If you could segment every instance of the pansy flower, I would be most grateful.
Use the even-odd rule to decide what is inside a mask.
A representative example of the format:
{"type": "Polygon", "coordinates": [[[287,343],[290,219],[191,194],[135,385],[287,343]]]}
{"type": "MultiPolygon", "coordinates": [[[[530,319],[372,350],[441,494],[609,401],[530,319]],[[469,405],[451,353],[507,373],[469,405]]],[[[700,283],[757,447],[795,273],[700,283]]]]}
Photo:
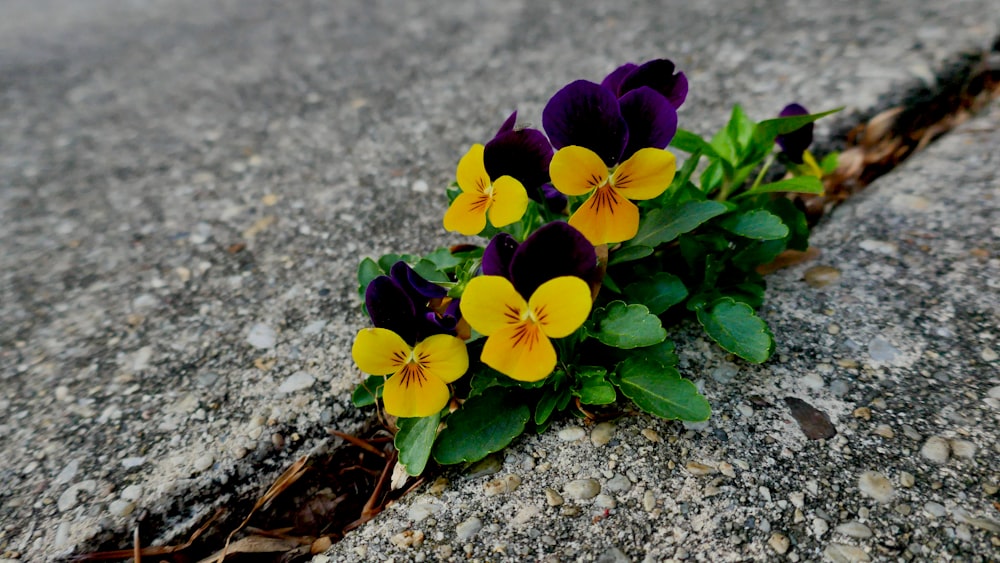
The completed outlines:
{"type": "Polygon", "coordinates": [[[634,237],[638,230],[639,210],[630,200],[645,200],[657,197],[670,185],[676,170],[675,157],[665,149],[678,128],[676,110],[666,97],[649,86],[642,86],[624,93],[620,98],[611,89],[589,81],[579,80],[568,85],[554,95],[543,110],[543,126],[557,152],[549,165],[553,187],[570,196],[588,196],[570,218],[569,223],[581,232],[595,245],[621,242],[634,237]]]}
{"type": "Polygon", "coordinates": [[[439,297],[437,287],[421,277],[404,263],[400,262],[391,268],[390,275],[376,277],[366,289],[366,306],[375,328],[361,329],[352,345],[352,357],[361,370],[372,375],[389,376],[383,388],[383,401],[387,413],[400,417],[422,417],[432,415],[445,407],[450,397],[447,385],[459,378],[467,371],[469,362],[464,341],[454,336],[454,323],[443,322],[427,315],[438,315],[428,309],[432,299],[439,297]]]}
{"type": "Polygon", "coordinates": [[[504,232],[496,236],[484,252],[483,275],[472,279],[464,291],[461,306],[462,316],[474,329],[488,337],[481,354],[484,363],[516,380],[536,381],[546,377],[555,369],[557,358],[551,339],[568,337],[583,324],[591,310],[592,298],[588,280],[597,269],[597,259],[593,247],[583,235],[565,223],[557,222],[542,227],[520,245],[504,232]]]}
{"type": "Polygon", "coordinates": [[[685,100],[688,92],[688,82],[686,76],[683,72],[677,72],[674,63],[667,59],[657,59],[638,65],[630,63],[621,66],[604,78],[601,85],[610,90],[620,98],[629,92],[644,86],[649,87],[665,97],[675,109],[679,109],[685,100]]]}
{"type": "MultiPolygon", "coordinates": [[[[777,136],[775,140],[782,150],[782,154],[795,166],[807,174],[822,177],[822,172],[808,148],[813,141],[814,123],[810,122],[796,130],[777,136]]],[[[793,102],[781,110],[778,117],[788,117],[808,115],[809,111],[803,106],[793,102]]]]}
{"type": "Polygon", "coordinates": [[[502,227],[518,221],[524,213],[530,198],[540,202],[545,202],[542,186],[549,181],[548,170],[553,151],[549,142],[540,131],[530,128],[515,128],[516,116],[516,111],[509,116],[492,140],[485,145],[474,145],[460,161],[457,172],[457,181],[462,192],[450,206],[444,217],[444,225],[447,230],[469,235],[477,234],[485,228],[487,217],[494,227],[502,227]]]}

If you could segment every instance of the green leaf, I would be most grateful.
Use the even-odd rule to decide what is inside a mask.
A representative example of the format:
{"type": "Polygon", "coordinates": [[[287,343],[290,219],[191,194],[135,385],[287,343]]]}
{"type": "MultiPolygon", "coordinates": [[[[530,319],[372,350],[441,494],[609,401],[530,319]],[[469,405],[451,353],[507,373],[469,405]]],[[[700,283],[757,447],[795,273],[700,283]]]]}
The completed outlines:
{"type": "Polygon", "coordinates": [[[438,270],[437,266],[429,260],[425,259],[420,259],[413,267],[415,272],[428,281],[435,283],[451,283],[448,275],[438,270]]]}
{"type": "Polygon", "coordinates": [[[731,164],[736,162],[737,149],[728,133],[728,130],[725,128],[718,131],[711,140],[710,143],[722,160],[728,161],[731,164]]]}
{"type": "Polygon", "coordinates": [[[663,313],[686,298],[688,294],[687,289],[681,279],[671,274],[664,272],[659,272],[650,278],[631,284],[624,288],[624,294],[632,301],[646,306],[652,314],[658,315],[663,313]]]}
{"type": "Polygon", "coordinates": [[[593,327],[587,331],[602,343],[617,348],[628,349],[653,345],[663,341],[666,337],[666,332],[663,328],[658,317],[650,313],[647,307],[636,304],[628,305],[622,301],[613,301],[603,308],[596,309],[591,316],[593,327]]]}
{"type": "Polygon", "coordinates": [[[656,209],[650,210],[640,222],[637,235],[622,245],[626,247],[643,246],[654,248],[664,243],[672,241],[682,234],[691,231],[710,219],[726,212],[729,208],[721,203],[713,201],[688,201],[676,207],[656,209]]]}
{"type": "Polygon", "coordinates": [[[655,361],[665,366],[674,366],[678,363],[679,359],[675,351],[675,346],[672,340],[664,340],[663,342],[649,347],[642,348],[640,353],[642,357],[655,361]]]}
{"type": "Polygon", "coordinates": [[[826,176],[833,173],[836,169],[839,163],[839,152],[833,150],[833,152],[826,154],[820,162],[820,168],[823,175],[826,176]]]}
{"type": "Polygon", "coordinates": [[[615,381],[622,393],[634,402],[642,411],[667,419],[677,419],[689,421],[706,421],[712,413],[709,403],[698,391],[692,382],[681,377],[676,369],[641,356],[632,356],[617,366],[615,381]]]}
{"type": "Polygon", "coordinates": [[[546,386],[536,405],[534,415],[534,421],[536,425],[541,425],[545,424],[549,421],[551,416],[557,409],[558,404],[563,401],[565,395],[567,398],[570,394],[568,390],[565,386],[551,387],[553,386],[546,386]]]}
{"type": "Polygon", "coordinates": [[[359,265],[358,271],[359,293],[362,303],[365,299],[365,291],[372,280],[384,273],[375,261],[370,258],[365,258],[359,265]]]}
{"type": "Polygon", "coordinates": [[[505,447],[524,431],[525,426],[531,415],[530,410],[514,392],[498,390],[488,394],[470,398],[460,408],[448,417],[447,426],[440,434],[433,450],[433,457],[439,463],[445,465],[477,461],[505,447]]]}
{"type": "Polygon", "coordinates": [[[808,249],[810,231],[807,219],[804,213],[799,209],[795,205],[792,201],[786,198],[779,198],[768,201],[762,208],[780,217],[782,221],[791,230],[787,242],[787,248],[795,250],[804,251],[808,249]]]}
{"type": "Polygon", "coordinates": [[[789,235],[789,230],[779,217],[765,210],[759,209],[730,215],[718,222],[720,227],[736,235],[757,240],[771,240],[782,239],[789,235]]]}
{"type": "Polygon", "coordinates": [[[582,366],[575,370],[574,375],[578,385],[572,395],[579,397],[582,404],[601,405],[613,403],[617,397],[614,387],[606,380],[607,372],[605,368],[597,366],[582,366]]]}
{"type": "Polygon", "coordinates": [[[755,123],[751,121],[739,105],[734,105],[729,121],[726,127],[726,132],[735,148],[735,154],[738,156],[743,153],[752,139],[753,130],[755,123]]]}
{"type": "Polygon", "coordinates": [[[431,262],[438,270],[447,271],[454,268],[463,262],[461,258],[454,256],[448,248],[443,247],[439,247],[429,254],[425,256],[425,259],[431,262]]]}
{"type": "Polygon", "coordinates": [[[469,397],[473,396],[482,395],[488,389],[492,387],[505,387],[538,388],[545,384],[546,380],[544,379],[534,382],[527,382],[515,380],[492,368],[484,364],[476,363],[469,370],[473,370],[470,377],[470,388],[469,397]]]}
{"type": "Polygon", "coordinates": [[[725,350],[753,363],[762,363],[768,359],[774,350],[774,339],[766,323],[758,317],[750,306],[728,297],[723,297],[704,307],[697,309],[697,317],[709,336],[725,350]]]}
{"type": "Polygon", "coordinates": [[[412,476],[417,476],[423,473],[431,454],[440,420],[440,412],[430,416],[419,418],[401,418],[397,419],[398,431],[394,440],[394,444],[399,453],[399,461],[404,467],[407,473],[412,476]]]}
{"type": "Polygon", "coordinates": [[[716,160],[709,165],[702,173],[699,180],[702,191],[707,194],[714,192],[723,182],[725,175],[725,168],[723,160],[716,160]]]}
{"type": "Polygon", "coordinates": [[[720,158],[714,147],[703,139],[699,135],[683,129],[678,129],[674,137],[671,141],[670,146],[691,154],[700,153],[710,158],[716,159],[720,158]]]}
{"type": "Polygon", "coordinates": [[[779,240],[754,241],[734,254],[733,255],[731,261],[733,265],[745,272],[749,272],[753,271],[760,265],[769,263],[775,259],[778,255],[786,249],[786,244],[784,240],[779,240]]]}
{"type": "Polygon", "coordinates": [[[385,376],[368,376],[365,381],[358,385],[352,394],[352,401],[355,406],[359,408],[375,404],[377,398],[381,397],[385,380],[385,376]]]}
{"type": "Polygon", "coordinates": [[[814,114],[774,118],[765,120],[757,124],[754,128],[753,136],[755,141],[765,142],[769,145],[773,145],[774,141],[778,135],[786,134],[796,130],[823,117],[839,112],[845,108],[842,107],[831,110],[814,114]]]}
{"type": "Polygon", "coordinates": [[[735,200],[745,197],[764,193],[777,192],[808,193],[813,194],[822,194],[824,191],[824,187],[821,181],[817,178],[813,176],[800,176],[760,185],[755,188],[741,193],[733,198],[735,200]]]}
{"type": "Polygon", "coordinates": [[[646,246],[632,246],[622,248],[611,253],[608,263],[609,266],[630,261],[632,261],[647,257],[653,253],[653,248],[646,246]]]}

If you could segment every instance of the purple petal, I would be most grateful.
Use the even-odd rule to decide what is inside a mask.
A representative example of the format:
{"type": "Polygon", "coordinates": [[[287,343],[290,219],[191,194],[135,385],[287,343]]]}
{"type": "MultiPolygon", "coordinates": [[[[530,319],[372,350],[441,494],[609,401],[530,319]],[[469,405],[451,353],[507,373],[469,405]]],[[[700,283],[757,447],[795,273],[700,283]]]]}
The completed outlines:
{"type": "Polygon", "coordinates": [[[393,331],[411,345],[415,345],[418,328],[418,322],[414,305],[403,288],[388,276],[379,276],[370,282],[366,290],[365,296],[366,308],[375,327],[387,329],[393,331]]]}
{"type": "Polygon", "coordinates": [[[548,169],[553,153],[553,149],[542,132],[535,129],[526,128],[499,133],[496,137],[487,143],[484,149],[484,164],[491,179],[495,180],[505,175],[509,175],[521,182],[529,194],[537,194],[539,186],[549,181],[548,169]]]}
{"type": "Polygon", "coordinates": [[[562,213],[566,212],[568,203],[568,197],[554,188],[551,183],[545,183],[541,188],[544,201],[547,208],[554,213],[562,213]]]}
{"type": "MultiPolygon", "coordinates": [[[[776,141],[786,156],[793,162],[799,164],[803,163],[803,155],[805,151],[811,144],[813,140],[814,124],[810,123],[800,128],[787,134],[777,136],[776,141]]],[[[794,103],[788,105],[779,113],[779,117],[789,117],[809,114],[808,110],[800,104],[794,103]]]]}
{"type": "Polygon", "coordinates": [[[484,251],[482,261],[482,273],[485,275],[492,275],[501,276],[510,279],[510,263],[519,244],[511,235],[502,232],[495,235],[484,251]]]}
{"type": "Polygon", "coordinates": [[[648,86],[661,94],[676,108],[680,108],[686,98],[688,90],[688,82],[683,72],[675,72],[675,66],[673,62],[667,59],[657,59],[645,63],[641,65],[623,79],[618,90],[618,95],[622,96],[628,92],[644,86],[648,86]]]}
{"type": "Polygon", "coordinates": [[[609,90],[593,82],[578,80],[564,87],[550,99],[543,111],[542,118],[543,127],[556,150],[565,146],[578,145],[594,151],[609,167],[617,164],[627,141],[627,126],[620,112],[616,96],[609,90]]]}
{"type": "Polygon", "coordinates": [[[507,132],[513,131],[514,127],[516,123],[517,111],[515,110],[507,119],[500,128],[497,132],[497,136],[507,132]]]}
{"type": "Polygon", "coordinates": [[[567,223],[556,221],[543,226],[525,240],[515,252],[510,265],[511,280],[517,290],[527,300],[541,284],[556,277],[570,275],[580,277],[589,283],[597,268],[597,258],[594,247],[585,236],[567,223]]]}
{"type": "Polygon", "coordinates": [[[390,276],[407,294],[415,306],[422,307],[430,299],[443,297],[447,295],[447,289],[428,281],[418,274],[407,264],[403,261],[398,261],[390,268],[390,276]]]}
{"type": "Polygon", "coordinates": [[[620,86],[625,77],[638,67],[633,63],[626,63],[615,70],[604,78],[601,84],[601,86],[611,90],[616,96],[618,95],[620,86]]]}
{"type": "Polygon", "coordinates": [[[666,148],[677,131],[678,119],[676,110],[664,97],[649,87],[644,86],[626,94],[620,99],[621,111],[629,127],[628,143],[622,157],[623,162],[641,148],[666,148]]]}

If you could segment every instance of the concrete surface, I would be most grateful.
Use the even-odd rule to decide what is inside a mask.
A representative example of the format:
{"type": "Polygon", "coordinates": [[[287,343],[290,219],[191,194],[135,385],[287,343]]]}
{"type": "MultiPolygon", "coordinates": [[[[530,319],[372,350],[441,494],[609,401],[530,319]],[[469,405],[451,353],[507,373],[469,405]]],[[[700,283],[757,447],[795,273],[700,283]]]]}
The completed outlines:
{"type": "MultiPolygon", "coordinates": [[[[185,532],[216,505],[264,483],[293,458],[325,442],[327,426],[349,431],[369,414],[350,409],[347,393],[359,379],[347,354],[353,334],[362,323],[353,282],[359,257],[391,251],[421,252],[458,239],[442,234],[443,187],[468,144],[486,139],[513,108],[533,124],[548,96],[572,78],[599,79],[621,62],[668,56],[689,74],[692,89],[680,125],[704,133],[721,124],[733,102],[762,119],[794,100],[816,109],[839,106],[863,110],[907,82],[932,77],[935,66],[961,49],[986,45],[998,32],[994,1],[796,2],[597,2],[205,1],[11,0],[0,8],[0,372],[0,557],[44,561],[128,534],[140,513],[162,524],[161,540],[185,532]]],[[[995,331],[995,295],[971,291],[989,278],[976,270],[952,271],[949,255],[932,255],[916,289],[940,279],[953,295],[950,340],[926,340],[927,348],[965,346],[956,381],[983,373],[980,355],[995,331]]],[[[876,327],[909,364],[868,370],[859,351],[859,366],[818,375],[848,381],[850,394],[821,403],[840,424],[843,410],[882,395],[863,395],[883,371],[891,381],[921,376],[920,345],[905,340],[905,322],[916,323],[914,302],[893,302],[879,324],[840,325],[863,348],[876,327]]],[[[787,318],[776,300],[769,306],[783,356],[764,369],[792,373],[803,359],[827,366],[832,341],[817,349],[816,299],[794,294],[787,318]]],[[[704,379],[721,416],[745,396],[739,379],[724,398],[706,375],[724,360],[689,336],[677,336],[690,377],[704,379]]],[[[967,488],[940,494],[977,515],[986,509],[973,494],[983,479],[997,480],[995,457],[947,466],[967,488]],[[990,469],[961,478],[976,462],[990,469]]],[[[582,544],[562,557],[594,558],[615,546],[632,558],[672,556],[646,547],[658,528],[645,522],[607,544],[582,544]]],[[[644,419],[623,422],[614,438],[641,447],[629,429],[651,427],[712,461],[710,438],[644,419]]],[[[576,449],[551,479],[609,471],[604,451],[576,449]]],[[[791,429],[778,440],[796,455],[756,460],[783,468],[799,455],[834,451],[831,444],[803,446],[791,429]]],[[[493,522],[480,513],[486,531],[476,537],[473,556],[493,558],[493,522]]],[[[654,490],[645,482],[662,514],[673,515],[674,484],[654,490]]],[[[923,434],[960,432],[960,424],[908,421],[923,434]]],[[[996,233],[985,230],[978,238],[995,275],[996,233]]],[[[394,512],[370,528],[379,537],[402,530],[394,512]]],[[[669,479],[629,453],[617,462],[669,479]]],[[[761,431],[783,423],[780,404],[761,421],[761,431]]],[[[979,528],[964,523],[977,550],[991,542],[979,528]]],[[[453,476],[449,496],[482,487],[453,476]]],[[[726,447],[741,449],[760,435],[731,436],[726,447]]],[[[958,387],[982,411],[982,388],[958,387]]],[[[535,502],[540,484],[524,473],[524,492],[535,502]]],[[[701,549],[737,554],[739,548],[720,540],[701,549]]],[[[992,212],[976,200],[964,200],[963,214],[992,212]]],[[[643,456],[674,455],[677,450],[643,445],[643,456]]],[[[973,244],[956,233],[947,249],[956,252],[973,244]]],[[[795,284],[776,277],[773,300],[795,284]]],[[[982,453],[994,442],[967,429],[982,453]]],[[[743,545],[761,547],[759,534],[746,532],[743,545]]],[[[536,442],[525,441],[511,455],[523,457],[536,442]]],[[[788,376],[778,373],[759,385],[776,386],[788,376]]],[[[865,268],[890,268],[860,255],[865,268]]],[[[803,554],[819,553],[824,533],[803,554]]],[[[740,378],[764,376],[739,365],[740,378]]],[[[541,514],[531,527],[545,533],[541,514]]],[[[816,467],[816,482],[831,469],[816,467]]]]}

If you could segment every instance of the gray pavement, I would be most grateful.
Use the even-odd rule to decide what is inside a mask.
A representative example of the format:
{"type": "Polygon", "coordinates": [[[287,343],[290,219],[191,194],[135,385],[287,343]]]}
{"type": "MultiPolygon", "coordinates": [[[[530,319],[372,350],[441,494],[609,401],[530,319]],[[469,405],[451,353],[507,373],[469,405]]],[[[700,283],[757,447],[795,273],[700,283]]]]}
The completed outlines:
{"type": "MultiPolygon", "coordinates": [[[[549,94],[573,78],[599,79],[621,62],[668,56],[687,72],[693,86],[680,125],[704,133],[721,124],[733,102],[762,119],[792,100],[818,110],[841,105],[861,111],[914,80],[931,78],[938,64],[963,49],[987,45],[1000,30],[995,1],[775,2],[730,3],[469,2],[59,1],[12,0],[0,8],[0,384],[0,556],[40,562],[125,535],[142,512],[162,523],[162,540],[186,532],[217,504],[257,488],[298,455],[325,444],[327,427],[354,428],[367,416],[350,408],[347,393],[359,379],[347,352],[361,323],[353,274],[359,257],[393,251],[421,252],[459,239],[442,234],[443,187],[468,144],[485,140],[513,108],[534,124],[549,94]]],[[[996,385],[996,183],[986,147],[996,144],[995,119],[941,144],[947,166],[919,168],[901,186],[917,199],[896,201],[887,184],[833,219],[818,239],[843,280],[817,293],[800,283],[801,269],[776,276],[767,311],[780,345],[777,359],[759,369],[732,363],[683,329],[676,336],[688,376],[702,381],[719,414],[706,428],[690,430],[646,418],[621,421],[607,447],[588,449],[550,434],[518,443],[500,469],[524,483],[509,496],[482,498],[482,482],[450,473],[431,526],[409,499],[337,548],[331,560],[442,557],[447,547],[455,558],[506,559],[554,555],[560,560],[696,558],[710,560],[774,556],[772,532],[791,538],[787,555],[810,561],[838,542],[863,546],[873,559],[942,554],[981,561],[997,550],[986,494],[997,494],[996,403],[982,400],[996,385]],[[825,444],[803,442],[780,401],[787,392],[828,411],[842,434],[825,444]],[[608,496],[596,522],[594,500],[549,507],[543,487],[594,476],[608,496]],[[911,489],[896,484],[894,501],[879,505],[856,495],[858,473],[877,470],[897,483],[903,470],[915,478],[911,489]],[[916,453],[931,434],[969,441],[976,453],[935,466],[916,453]],[[427,538],[419,549],[395,547],[393,536],[418,528],[427,538]],[[835,526],[856,519],[873,537],[847,539],[835,526]],[[682,469],[690,460],[715,466],[716,474],[694,479],[682,469]],[[876,424],[889,424],[894,438],[872,437],[876,424]],[[750,392],[765,398],[774,409],[752,405],[750,392]],[[849,414],[864,404],[872,421],[849,414]]]]}

